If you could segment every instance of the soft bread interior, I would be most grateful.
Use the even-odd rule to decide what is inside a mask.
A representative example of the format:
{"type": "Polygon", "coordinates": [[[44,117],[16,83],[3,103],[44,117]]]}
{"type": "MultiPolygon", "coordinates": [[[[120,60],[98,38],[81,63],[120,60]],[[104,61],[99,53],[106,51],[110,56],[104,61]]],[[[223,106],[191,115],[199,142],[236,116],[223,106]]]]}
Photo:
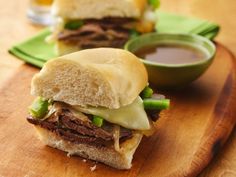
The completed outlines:
{"type": "Polygon", "coordinates": [[[53,5],[53,9],[52,12],[55,16],[59,16],[65,19],[80,19],[93,18],[100,19],[106,17],[132,17],[137,18],[141,16],[144,10],[147,3],[147,0],[70,0],[68,3],[68,0],[55,0],[53,5]]]}
{"type": "Polygon", "coordinates": [[[115,151],[113,147],[107,148],[108,147],[101,148],[97,148],[97,147],[85,144],[75,144],[68,141],[66,141],[62,139],[54,133],[49,131],[49,130],[42,128],[38,126],[35,126],[36,129],[38,133],[40,140],[46,144],[46,145],[68,152],[69,155],[78,155],[85,158],[101,162],[108,165],[118,169],[130,169],[132,165],[131,164],[131,160],[132,162],[133,155],[139,144],[142,138],[142,134],[136,133],[134,135],[131,139],[127,140],[119,146],[121,147],[121,152],[119,152],[115,151]]]}
{"type": "Polygon", "coordinates": [[[121,49],[101,48],[93,49],[84,50],[60,57],[60,58],[52,60],[46,63],[40,73],[36,74],[32,80],[31,93],[36,96],[41,96],[47,99],[52,99],[56,101],[61,101],[73,105],[85,106],[89,105],[97,107],[98,106],[106,107],[111,109],[115,109],[132,103],[147,84],[148,80],[146,70],[143,64],[136,56],[129,52],[121,49]]]}

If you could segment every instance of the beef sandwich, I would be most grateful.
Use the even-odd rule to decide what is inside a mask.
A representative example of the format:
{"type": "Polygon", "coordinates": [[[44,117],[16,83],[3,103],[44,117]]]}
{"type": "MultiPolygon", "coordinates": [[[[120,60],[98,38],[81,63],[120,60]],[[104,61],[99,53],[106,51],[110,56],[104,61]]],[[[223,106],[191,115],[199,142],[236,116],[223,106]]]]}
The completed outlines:
{"type": "Polygon", "coordinates": [[[154,30],[154,24],[156,21],[156,17],[154,11],[158,5],[159,0],[88,0],[55,0],[53,5],[52,12],[56,19],[53,28],[53,35],[49,38],[56,43],[56,50],[59,56],[61,55],[77,51],[83,49],[101,47],[109,47],[122,48],[127,40],[140,34],[151,32],[154,30]]]}
{"type": "Polygon", "coordinates": [[[33,77],[31,88],[31,94],[38,97],[29,108],[30,114],[27,118],[28,122],[34,125],[38,133],[40,139],[47,145],[64,151],[71,155],[78,155],[90,159],[101,162],[119,169],[127,169],[131,168],[131,162],[135,151],[144,135],[150,135],[154,130],[153,122],[158,118],[158,114],[161,109],[167,108],[169,104],[169,100],[156,96],[148,85],[148,77],[144,66],[140,60],[130,52],[119,49],[103,48],[83,50],[54,59],[46,63],[40,72],[33,77]]]}

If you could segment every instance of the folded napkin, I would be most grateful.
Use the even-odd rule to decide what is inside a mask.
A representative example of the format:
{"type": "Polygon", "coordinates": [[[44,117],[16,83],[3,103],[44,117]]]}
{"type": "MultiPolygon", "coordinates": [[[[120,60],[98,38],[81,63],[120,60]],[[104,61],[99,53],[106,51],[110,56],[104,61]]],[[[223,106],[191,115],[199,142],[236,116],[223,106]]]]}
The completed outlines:
{"type": "Polygon", "coordinates": [[[218,33],[220,28],[219,25],[216,24],[205,20],[198,19],[190,17],[181,16],[169,13],[163,12],[158,11],[157,13],[159,19],[156,26],[156,30],[161,33],[186,33],[197,34],[205,37],[211,40],[213,40],[216,36],[218,33]]]}
{"type": "MultiPolygon", "coordinates": [[[[219,30],[219,25],[203,20],[187,17],[172,14],[163,12],[158,12],[158,22],[156,26],[156,30],[161,33],[187,33],[198,34],[208,38],[212,39],[218,34],[219,30]]],[[[50,30],[47,28],[42,31],[31,38],[27,40],[13,46],[9,51],[12,54],[16,56],[20,59],[24,61],[33,65],[41,68],[46,61],[52,58],[56,57],[56,55],[53,44],[49,44],[45,42],[45,38],[50,34],[50,30]]]]}
{"type": "Polygon", "coordinates": [[[54,45],[52,44],[48,44],[45,40],[46,37],[51,33],[48,27],[31,38],[24,41],[20,43],[13,46],[9,51],[12,54],[16,56],[20,59],[28,63],[41,68],[46,61],[57,56],[54,50],[54,45]]]}

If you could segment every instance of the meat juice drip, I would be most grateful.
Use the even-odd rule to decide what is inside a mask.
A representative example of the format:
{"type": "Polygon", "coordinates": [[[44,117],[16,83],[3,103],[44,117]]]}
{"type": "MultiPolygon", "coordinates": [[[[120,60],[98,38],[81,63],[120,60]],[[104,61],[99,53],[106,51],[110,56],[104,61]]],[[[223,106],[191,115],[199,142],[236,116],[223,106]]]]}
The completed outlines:
{"type": "Polygon", "coordinates": [[[143,59],[154,62],[166,64],[187,64],[197,62],[206,59],[208,55],[206,53],[199,49],[193,47],[178,45],[150,45],[152,46],[147,46],[140,49],[135,52],[135,55],[143,59]]]}

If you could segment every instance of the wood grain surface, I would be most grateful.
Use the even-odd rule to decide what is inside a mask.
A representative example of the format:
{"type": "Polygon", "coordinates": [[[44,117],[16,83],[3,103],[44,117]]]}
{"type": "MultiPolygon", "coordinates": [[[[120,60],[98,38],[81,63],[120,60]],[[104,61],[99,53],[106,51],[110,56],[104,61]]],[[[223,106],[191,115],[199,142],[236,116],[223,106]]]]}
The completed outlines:
{"type": "MultiPolygon", "coordinates": [[[[14,76],[16,72],[23,76],[19,78],[29,77],[28,66],[22,66],[23,62],[8,54],[7,50],[14,44],[27,38],[38,32],[42,28],[31,24],[26,17],[26,11],[28,3],[28,0],[17,1],[13,0],[0,0],[1,5],[0,8],[0,37],[1,35],[0,44],[0,87],[3,87],[8,80],[14,76]]],[[[236,55],[236,13],[236,1],[234,0],[179,0],[162,0],[161,9],[165,11],[211,20],[217,22],[221,27],[221,31],[216,40],[231,50],[234,55],[236,55]]],[[[212,161],[208,167],[202,172],[200,176],[209,177],[232,177],[236,176],[236,128],[223,148],[212,161]]],[[[11,115],[19,118],[20,113],[22,115],[26,114],[25,109],[22,108],[21,113],[10,110],[0,110],[6,115],[11,115]]],[[[20,99],[25,101],[21,107],[28,106],[27,101],[29,104],[32,98],[21,95],[21,91],[19,91],[20,94],[14,99],[20,99]]],[[[16,168],[25,168],[25,164],[19,165],[23,161],[16,162],[8,160],[8,163],[15,164],[16,168]]],[[[38,176],[31,171],[25,171],[26,176],[38,176]]],[[[19,128],[24,123],[24,119],[19,126],[15,126],[16,130],[20,132],[20,130],[26,127],[19,128]]],[[[9,98],[0,106],[9,105],[9,101],[14,98],[9,98]]],[[[22,89],[23,94],[27,88],[28,90],[29,85],[25,85],[22,89]]],[[[31,146],[36,146],[26,140],[24,144],[31,146]]],[[[14,109],[18,109],[18,102],[13,105],[14,109]]],[[[13,176],[14,172],[8,171],[8,176],[13,176]]],[[[11,141],[13,142],[14,135],[11,135],[11,141]]],[[[12,157],[16,156],[20,157],[22,156],[13,154],[12,157]]],[[[10,146],[9,151],[15,149],[10,146]]],[[[14,93],[7,93],[10,95],[16,95],[14,93]]],[[[2,135],[1,138],[8,139],[2,135]]],[[[18,147],[20,150],[24,147],[18,147]]],[[[3,118],[0,118],[1,123],[3,118]]],[[[37,164],[34,165],[37,169],[37,164]]],[[[0,163],[1,165],[2,160],[1,158],[0,163]]],[[[223,68],[219,68],[221,71],[223,68]]],[[[35,159],[36,163],[37,159],[35,159]]],[[[42,176],[43,172],[40,176],[42,176]]],[[[69,176],[68,172],[67,176],[69,176]]]]}
{"type": "Polygon", "coordinates": [[[202,77],[185,89],[163,93],[171,99],[171,109],[163,112],[161,119],[158,122],[158,130],[156,134],[151,137],[143,139],[134,157],[132,170],[122,171],[116,170],[101,164],[90,161],[84,162],[82,158],[74,156],[69,158],[65,153],[55,149],[46,146],[38,140],[35,132],[33,126],[28,123],[25,118],[27,115],[27,108],[30,104],[33,98],[29,95],[31,78],[38,70],[33,67],[25,65],[19,68],[13,76],[6,82],[2,86],[0,93],[1,98],[0,103],[2,106],[0,114],[0,155],[1,159],[0,164],[0,176],[6,177],[25,176],[35,177],[42,176],[52,177],[59,176],[63,177],[72,176],[84,176],[88,177],[97,176],[138,176],[142,177],[187,176],[196,176],[208,164],[211,159],[219,150],[225,142],[234,126],[236,112],[230,107],[236,104],[236,93],[234,90],[236,86],[234,58],[224,47],[218,44],[216,58],[209,70],[202,77]],[[96,170],[92,173],[89,169],[95,165],[97,166],[96,170]]]}
{"type": "MultiPolygon", "coordinates": [[[[196,17],[213,21],[217,23],[221,26],[221,30],[219,35],[217,36],[216,41],[218,41],[231,50],[234,55],[236,55],[236,19],[236,1],[234,0],[183,0],[162,0],[161,10],[162,10],[188,16],[196,17]]],[[[207,177],[235,177],[236,175],[236,128],[231,136],[229,141],[222,151],[213,160],[209,167],[202,172],[202,176],[207,177]]]]}

